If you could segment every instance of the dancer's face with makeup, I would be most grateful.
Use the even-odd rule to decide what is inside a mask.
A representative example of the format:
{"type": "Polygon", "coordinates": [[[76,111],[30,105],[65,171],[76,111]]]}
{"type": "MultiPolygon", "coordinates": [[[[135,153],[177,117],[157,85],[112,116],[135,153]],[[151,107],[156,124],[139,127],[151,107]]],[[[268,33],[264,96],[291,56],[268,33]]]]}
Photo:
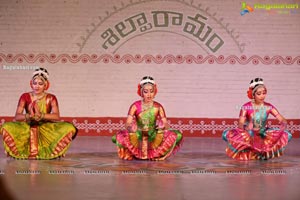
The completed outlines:
{"type": "Polygon", "coordinates": [[[154,86],[151,84],[146,84],[145,86],[144,84],[142,91],[142,95],[144,103],[151,103],[153,100],[155,95],[154,86]]]}

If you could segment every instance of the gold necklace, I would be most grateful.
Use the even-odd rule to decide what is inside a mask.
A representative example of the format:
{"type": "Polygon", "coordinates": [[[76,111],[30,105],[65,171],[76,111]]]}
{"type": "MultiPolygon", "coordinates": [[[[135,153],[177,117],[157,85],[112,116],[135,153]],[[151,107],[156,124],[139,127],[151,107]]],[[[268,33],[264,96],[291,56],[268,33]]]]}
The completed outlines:
{"type": "Polygon", "coordinates": [[[152,102],[148,104],[145,104],[142,100],[142,110],[145,111],[153,107],[153,102],[152,102]]]}
{"type": "Polygon", "coordinates": [[[44,99],[45,93],[44,93],[40,96],[38,96],[33,93],[32,92],[32,96],[34,101],[38,101],[42,99],[43,97],[44,99]]]}

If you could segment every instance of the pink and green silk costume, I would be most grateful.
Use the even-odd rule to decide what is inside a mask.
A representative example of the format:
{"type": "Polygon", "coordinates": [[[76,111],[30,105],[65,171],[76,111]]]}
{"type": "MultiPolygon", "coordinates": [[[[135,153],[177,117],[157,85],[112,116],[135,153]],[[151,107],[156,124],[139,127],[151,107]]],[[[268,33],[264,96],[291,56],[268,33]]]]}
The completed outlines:
{"type": "Polygon", "coordinates": [[[142,101],[135,101],[131,106],[129,110],[128,115],[132,116],[137,126],[137,131],[133,132],[129,132],[128,130],[121,130],[112,138],[113,142],[117,145],[118,149],[118,154],[120,158],[128,160],[135,158],[136,159],[161,160],[165,159],[174,153],[178,150],[182,142],[182,135],[178,130],[159,129],[158,122],[162,119],[166,117],[163,107],[158,102],[154,102],[152,107],[151,107],[143,111],[142,105],[142,101]]]}

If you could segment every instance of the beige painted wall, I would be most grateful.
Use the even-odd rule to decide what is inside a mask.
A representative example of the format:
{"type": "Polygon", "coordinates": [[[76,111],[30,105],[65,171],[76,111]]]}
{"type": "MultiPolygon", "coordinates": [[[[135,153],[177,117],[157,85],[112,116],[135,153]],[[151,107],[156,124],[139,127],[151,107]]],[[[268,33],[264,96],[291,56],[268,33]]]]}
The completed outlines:
{"type": "MultiPolygon", "coordinates": [[[[190,1],[173,0],[157,1],[153,0],[143,1],[91,0],[40,1],[36,0],[20,1],[0,0],[0,80],[1,104],[0,116],[13,116],[20,93],[30,90],[29,86],[32,70],[8,70],[14,66],[39,66],[47,68],[50,73],[51,87],[49,91],[58,97],[62,116],[83,117],[109,116],[114,117],[126,116],[128,106],[135,100],[139,98],[136,94],[136,88],[140,78],[145,75],[152,75],[156,80],[160,89],[156,99],[164,105],[169,117],[223,118],[235,118],[239,115],[237,107],[247,101],[246,92],[250,79],[257,77],[263,77],[268,88],[267,100],[275,105],[286,118],[300,119],[300,87],[300,46],[299,42],[300,28],[300,9],[271,10],[272,14],[262,9],[257,9],[243,16],[240,15],[241,1],[202,1],[198,0],[190,1]],[[121,22],[125,22],[127,32],[130,24],[125,20],[137,14],[144,13],[148,24],[154,24],[152,11],[170,11],[182,14],[182,25],[172,25],[170,20],[168,27],[153,27],[150,31],[141,32],[138,25],[136,31],[123,38],[116,32],[115,25],[121,22]],[[197,13],[206,17],[204,31],[208,26],[212,29],[211,36],[215,33],[225,42],[218,51],[212,52],[206,45],[207,40],[201,41],[193,35],[183,31],[185,26],[197,13]],[[106,42],[101,36],[110,27],[121,39],[114,45],[108,45],[107,50],[101,46],[106,42]],[[82,56],[85,54],[91,58],[94,53],[99,59],[88,59],[86,63],[77,58],[71,58],[72,55],[82,56]],[[204,58],[203,62],[195,60],[190,63],[186,56],[196,57],[200,55],[204,58]],[[151,64],[146,62],[145,56],[152,56],[151,64]],[[215,56],[211,65],[208,55],[215,56]],[[176,56],[182,57],[184,61],[176,60],[176,56]],[[107,61],[101,56],[111,56],[107,61]],[[139,54],[143,60],[133,57],[139,54]],[[130,63],[125,63],[128,56],[130,63]],[[39,61],[43,56],[44,62],[39,61]],[[57,57],[50,57],[53,53],[57,57]],[[219,59],[223,56],[225,60],[219,59]],[[259,64],[254,64],[258,60],[259,64]]],[[[287,1],[283,3],[296,3],[300,5],[300,1],[287,1]]],[[[250,6],[254,6],[255,1],[246,1],[250,6]]],[[[262,1],[267,4],[273,1],[262,1]]],[[[162,24],[164,18],[159,18],[162,24]]]]}

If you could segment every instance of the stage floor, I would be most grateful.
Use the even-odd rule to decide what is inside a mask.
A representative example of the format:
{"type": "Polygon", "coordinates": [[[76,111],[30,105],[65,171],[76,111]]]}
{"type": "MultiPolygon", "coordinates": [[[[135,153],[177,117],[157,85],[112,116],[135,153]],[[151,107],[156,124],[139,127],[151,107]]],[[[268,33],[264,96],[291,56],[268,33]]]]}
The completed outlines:
{"type": "Polygon", "coordinates": [[[109,137],[82,136],[75,139],[65,158],[53,160],[15,160],[5,156],[2,142],[0,146],[0,188],[0,199],[36,200],[75,199],[126,199],[139,200],[150,199],[194,200],[202,199],[206,200],[213,199],[249,199],[296,200],[300,199],[300,138],[292,139],[287,148],[284,156],[266,161],[252,161],[246,162],[236,161],[226,157],[224,150],[226,145],[220,138],[186,138],[181,150],[174,156],[165,161],[124,161],[117,158],[116,148],[109,137]]]}

